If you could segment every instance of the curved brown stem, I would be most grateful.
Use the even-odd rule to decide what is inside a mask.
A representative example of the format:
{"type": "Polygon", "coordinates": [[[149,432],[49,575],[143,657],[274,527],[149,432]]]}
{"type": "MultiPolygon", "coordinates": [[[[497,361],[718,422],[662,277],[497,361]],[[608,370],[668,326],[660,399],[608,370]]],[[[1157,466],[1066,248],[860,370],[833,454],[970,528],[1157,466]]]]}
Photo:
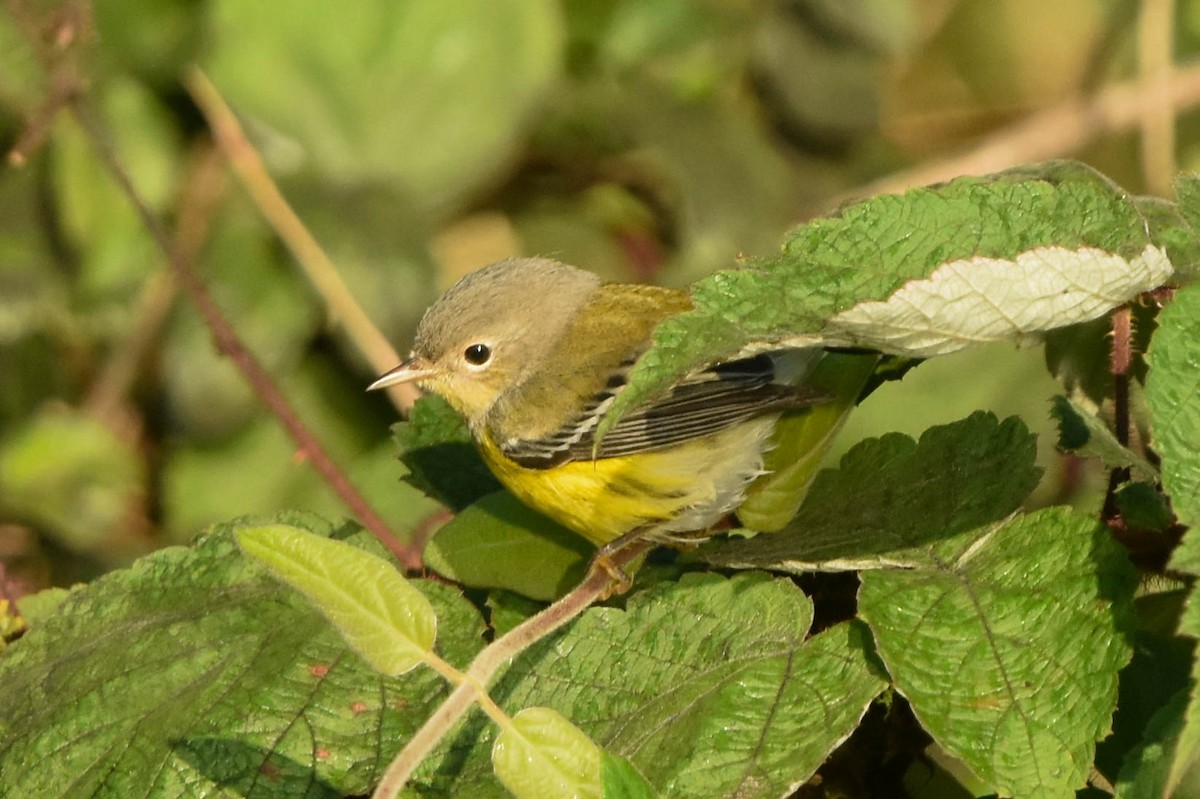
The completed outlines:
{"type": "Polygon", "coordinates": [[[300,451],[364,526],[403,562],[412,557],[408,546],[401,542],[348,479],[300,419],[268,373],[243,343],[163,224],[150,209],[134,185],[126,169],[113,148],[102,124],[94,115],[85,98],[77,97],[70,104],[70,108],[114,180],[132,204],[144,225],[166,257],[172,271],[200,313],[213,338],[216,349],[231,359],[255,393],[284,427],[300,451]]]}
{"type": "MultiPolygon", "coordinates": [[[[481,686],[486,688],[501,666],[511,661],[521,652],[549,635],[579,615],[591,605],[609,596],[614,586],[614,579],[605,568],[593,566],[583,581],[569,593],[542,611],[523,622],[480,652],[465,673],[465,678],[412,738],[391,763],[373,794],[373,799],[395,799],[415,769],[471,707],[481,686]]],[[[653,547],[651,542],[642,540],[633,542],[610,554],[607,561],[616,568],[621,570],[653,547]]]]}

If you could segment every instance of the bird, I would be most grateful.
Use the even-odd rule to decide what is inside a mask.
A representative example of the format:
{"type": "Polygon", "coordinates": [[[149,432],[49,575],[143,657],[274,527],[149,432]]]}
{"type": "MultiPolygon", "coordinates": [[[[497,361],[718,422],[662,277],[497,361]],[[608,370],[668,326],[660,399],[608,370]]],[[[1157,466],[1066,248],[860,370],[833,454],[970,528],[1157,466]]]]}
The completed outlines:
{"type": "Polygon", "coordinates": [[[625,414],[598,440],[596,427],[626,385],[633,365],[650,347],[655,328],[666,319],[694,308],[688,291],[650,285],[604,282],[594,273],[547,258],[510,258],[468,273],[431,305],[417,326],[410,357],[375,380],[369,391],[408,381],[443,398],[464,420],[486,465],[516,498],[604,549],[644,538],[656,544],[698,541],[741,503],[750,484],[763,473],[763,455],[771,445],[771,434],[780,415],[826,401],[827,397],[798,383],[811,356],[785,348],[739,357],[700,368],[625,414]]]}

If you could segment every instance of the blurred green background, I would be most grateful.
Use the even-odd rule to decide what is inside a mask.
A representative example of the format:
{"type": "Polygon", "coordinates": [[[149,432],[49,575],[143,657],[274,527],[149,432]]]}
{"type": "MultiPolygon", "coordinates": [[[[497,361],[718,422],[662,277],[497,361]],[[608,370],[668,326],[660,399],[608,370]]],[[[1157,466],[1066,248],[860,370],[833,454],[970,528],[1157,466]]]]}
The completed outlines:
{"type": "MultiPolygon", "coordinates": [[[[404,483],[388,430],[397,415],[385,398],[362,391],[374,374],[337,328],[281,243],[219,156],[180,80],[197,63],[235,109],[289,201],[333,257],[360,303],[402,352],[422,309],[462,272],[511,254],[543,254],[584,266],[612,279],[684,285],[746,255],[771,253],[789,226],[830,210],[874,181],[976,148],[1032,115],[1139,77],[1139,29],[1152,6],[1169,12],[1158,28],[1161,56],[1185,65],[1200,46],[1200,4],[1075,0],[486,0],[256,0],[98,0],[94,3],[8,0],[0,13],[0,150],[16,148],[56,86],[43,67],[48,54],[68,51],[139,190],[189,253],[220,305],[354,483],[402,536],[429,519],[436,507],[404,483]]],[[[285,508],[310,509],[335,517],[346,513],[227,360],[216,354],[208,331],[167,272],[164,259],[70,114],[58,114],[22,164],[0,166],[0,580],[9,596],[94,576],[157,547],[188,541],[210,522],[285,508]]],[[[842,444],[894,429],[914,434],[982,407],[1022,415],[1039,431],[1050,431],[1048,398],[1056,391],[1040,349],[1005,346],[943,358],[878,391],[852,419],[842,444]]],[[[1086,134],[1052,146],[1051,155],[1081,158],[1135,192],[1164,189],[1144,167],[1138,128],[1091,121],[1086,134]]],[[[1056,456],[1051,432],[1042,444],[1047,475],[1035,501],[1094,501],[1098,476],[1056,456]]],[[[1197,114],[1182,107],[1173,154],[1182,170],[1200,160],[1197,114]]],[[[1016,140],[987,169],[1048,155],[1016,140]]]]}

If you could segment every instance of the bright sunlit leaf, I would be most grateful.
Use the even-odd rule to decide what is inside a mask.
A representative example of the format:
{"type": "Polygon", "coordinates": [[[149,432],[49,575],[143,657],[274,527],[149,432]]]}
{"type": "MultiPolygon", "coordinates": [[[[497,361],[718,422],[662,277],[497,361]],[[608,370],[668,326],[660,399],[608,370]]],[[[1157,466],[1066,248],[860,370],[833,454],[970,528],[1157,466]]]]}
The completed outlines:
{"type": "Polygon", "coordinates": [[[512,717],[512,726],[503,730],[495,740],[492,751],[492,762],[497,776],[518,799],[600,799],[602,795],[600,776],[601,751],[596,744],[558,712],[547,707],[528,707],[512,717]]]}
{"type": "Polygon", "coordinates": [[[374,555],[341,542],[317,536],[295,527],[274,524],[241,529],[237,534],[238,543],[245,552],[266,565],[273,575],[300,591],[335,627],[353,649],[382,674],[394,676],[410,670],[423,661],[432,648],[436,634],[436,615],[428,600],[405,579],[393,565],[374,555]]]}

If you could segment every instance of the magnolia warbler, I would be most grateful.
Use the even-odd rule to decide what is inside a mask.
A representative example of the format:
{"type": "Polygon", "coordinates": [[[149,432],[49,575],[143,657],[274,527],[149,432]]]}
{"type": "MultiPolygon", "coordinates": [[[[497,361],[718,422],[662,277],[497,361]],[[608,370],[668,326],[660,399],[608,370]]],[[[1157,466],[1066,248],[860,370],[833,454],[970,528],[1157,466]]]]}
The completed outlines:
{"type": "Polygon", "coordinates": [[[600,546],[644,536],[657,541],[695,540],[741,503],[748,485],[763,472],[763,456],[780,413],[824,401],[825,396],[795,384],[803,369],[793,350],[778,350],[719,363],[686,376],[661,395],[624,415],[596,444],[595,432],[600,420],[624,386],[632,364],[649,347],[653,330],[663,320],[693,307],[687,292],[661,287],[602,282],[596,275],[549,259],[531,258],[500,261],[465,276],[428,309],[418,326],[411,357],[376,380],[370,389],[411,381],[443,398],[464,418],[487,466],[517,498],[600,546]]]}

